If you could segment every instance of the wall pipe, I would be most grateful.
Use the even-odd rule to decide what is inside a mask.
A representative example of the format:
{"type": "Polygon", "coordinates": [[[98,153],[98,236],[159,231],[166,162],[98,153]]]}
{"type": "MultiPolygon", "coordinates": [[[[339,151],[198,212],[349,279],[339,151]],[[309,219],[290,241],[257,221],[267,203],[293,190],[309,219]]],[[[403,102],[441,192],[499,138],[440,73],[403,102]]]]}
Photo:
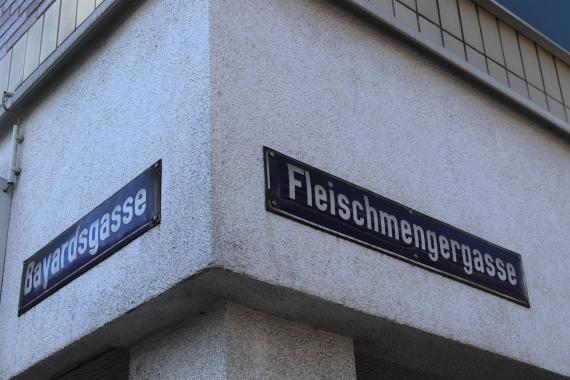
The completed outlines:
{"type": "Polygon", "coordinates": [[[10,151],[10,158],[7,179],[2,192],[6,192],[12,188],[16,182],[17,176],[20,174],[21,170],[17,163],[17,159],[18,145],[23,142],[23,137],[21,134],[21,118],[19,114],[11,110],[7,107],[6,102],[13,94],[10,92],[4,91],[2,101],[2,108],[8,113],[12,114],[15,118],[15,123],[13,124],[10,151]]]}

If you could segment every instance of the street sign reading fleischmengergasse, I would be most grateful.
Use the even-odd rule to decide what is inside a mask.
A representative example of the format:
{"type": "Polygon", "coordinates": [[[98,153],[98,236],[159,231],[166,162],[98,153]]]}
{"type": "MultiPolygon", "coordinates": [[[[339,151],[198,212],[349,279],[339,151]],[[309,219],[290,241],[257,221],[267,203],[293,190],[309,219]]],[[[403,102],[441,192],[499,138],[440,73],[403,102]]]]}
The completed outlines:
{"type": "Polygon", "coordinates": [[[519,254],[496,245],[381,196],[268,148],[264,148],[266,191],[266,206],[268,210],[304,223],[395,257],[481,289],[528,307],[529,303],[521,258],[519,254]]]}

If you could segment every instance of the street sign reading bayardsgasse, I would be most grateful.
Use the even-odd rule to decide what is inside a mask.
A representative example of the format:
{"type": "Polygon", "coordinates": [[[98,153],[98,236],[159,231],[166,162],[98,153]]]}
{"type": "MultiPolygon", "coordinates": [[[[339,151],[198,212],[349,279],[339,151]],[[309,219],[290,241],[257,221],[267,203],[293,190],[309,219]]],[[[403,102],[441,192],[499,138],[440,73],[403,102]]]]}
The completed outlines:
{"type": "Polygon", "coordinates": [[[160,222],[161,198],[161,182],[162,168],[160,160],[149,168],[54,239],[24,262],[22,274],[19,305],[19,316],[65,285],[109,256],[160,222]]]}
{"type": "Polygon", "coordinates": [[[266,206],[268,210],[294,219],[320,229],[471,285],[525,306],[530,306],[526,288],[521,256],[517,253],[503,248],[374,193],[277,152],[268,148],[264,148],[266,187],[266,206]]]}

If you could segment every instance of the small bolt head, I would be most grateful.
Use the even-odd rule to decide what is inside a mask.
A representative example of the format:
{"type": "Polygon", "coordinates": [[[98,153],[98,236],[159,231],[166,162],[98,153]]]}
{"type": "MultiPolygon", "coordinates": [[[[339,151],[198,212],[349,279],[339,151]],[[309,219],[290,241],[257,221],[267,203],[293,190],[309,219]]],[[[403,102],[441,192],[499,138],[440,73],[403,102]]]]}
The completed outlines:
{"type": "Polygon", "coordinates": [[[269,152],[270,157],[274,157],[275,155],[276,154],[272,151],[269,152]]]}
{"type": "Polygon", "coordinates": [[[272,206],[277,207],[278,204],[276,200],[272,200],[271,203],[272,206]]]}
{"type": "Polygon", "coordinates": [[[157,215],[153,215],[155,216],[152,216],[151,220],[153,223],[157,223],[159,220],[159,216],[157,215]]]}
{"type": "Polygon", "coordinates": [[[157,161],[154,165],[154,166],[156,169],[159,165],[157,161]]]}

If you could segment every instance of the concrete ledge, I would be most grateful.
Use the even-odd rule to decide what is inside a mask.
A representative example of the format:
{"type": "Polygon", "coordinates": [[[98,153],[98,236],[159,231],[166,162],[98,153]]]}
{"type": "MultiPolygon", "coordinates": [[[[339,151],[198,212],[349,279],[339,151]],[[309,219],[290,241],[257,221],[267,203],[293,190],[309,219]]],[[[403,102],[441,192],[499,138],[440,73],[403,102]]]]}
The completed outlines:
{"type": "Polygon", "coordinates": [[[570,124],[556,117],[548,111],[526,98],[516,92],[475,67],[453,55],[451,52],[437,45],[418,32],[408,28],[394,17],[383,15],[370,8],[367,0],[345,0],[351,5],[371,16],[375,19],[379,21],[385,26],[428,51],[436,57],[452,65],[463,73],[474,79],[483,86],[492,90],[498,95],[525,111],[530,113],[535,116],[540,120],[555,128],[564,138],[570,139],[570,124]]]}
{"type": "Polygon", "coordinates": [[[77,341],[13,377],[15,379],[35,379],[48,378],[113,347],[127,348],[149,335],[179,323],[197,314],[206,312],[220,302],[229,301],[244,305],[263,312],[342,335],[355,337],[355,352],[361,352],[368,356],[377,356],[415,369],[458,379],[479,379],[484,378],[507,379],[565,379],[566,377],[549,371],[429,333],[318,298],[311,295],[261,281],[219,268],[211,268],[181,282],[162,294],[131,310],[110,323],[99,328],[77,341]]]}

